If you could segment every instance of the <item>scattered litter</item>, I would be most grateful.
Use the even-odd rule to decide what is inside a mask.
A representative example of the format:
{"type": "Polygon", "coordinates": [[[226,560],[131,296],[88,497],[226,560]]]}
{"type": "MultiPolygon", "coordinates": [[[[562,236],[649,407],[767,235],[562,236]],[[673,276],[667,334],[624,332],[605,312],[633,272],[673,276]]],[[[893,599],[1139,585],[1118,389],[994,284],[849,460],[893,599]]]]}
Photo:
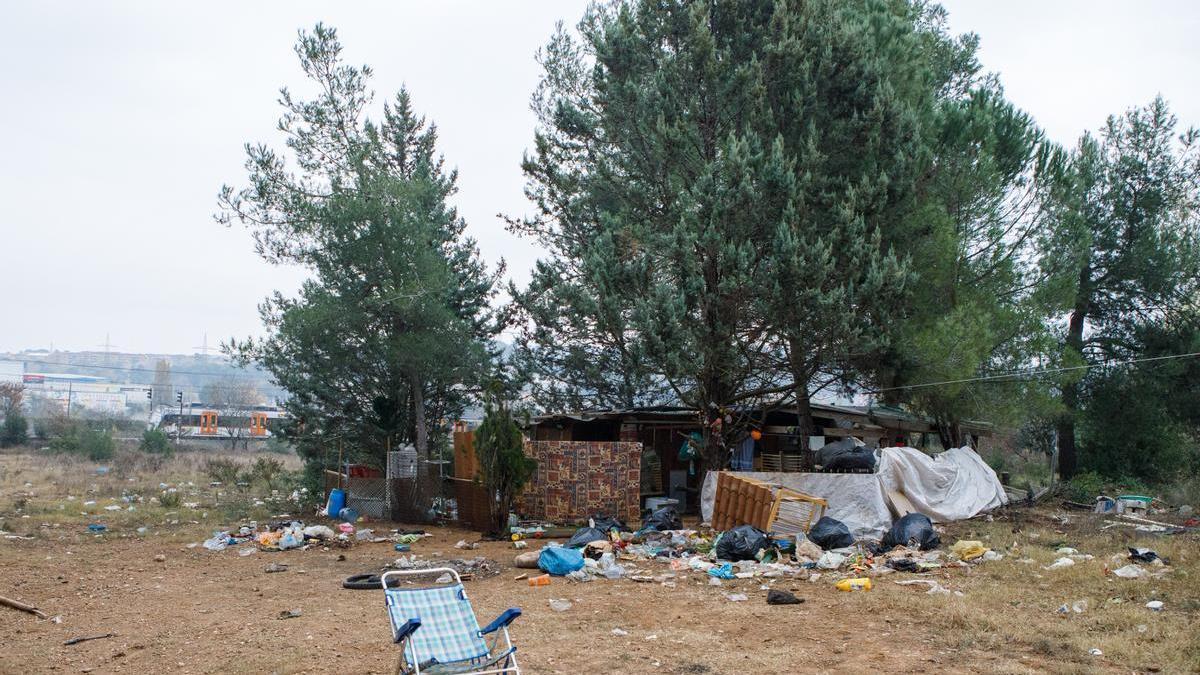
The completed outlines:
{"type": "Polygon", "coordinates": [[[1130,547],[1129,559],[1141,563],[1152,563],[1157,560],[1162,560],[1155,551],[1145,548],[1136,548],[1130,547]]]}
{"type": "Polygon", "coordinates": [[[1074,565],[1075,561],[1070,558],[1065,557],[1061,557],[1049,566],[1042,568],[1046,570],[1055,570],[1070,567],[1074,565]]]}
{"type": "Polygon", "coordinates": [[[277,618],[282,620],[285,619],[298,618],[302,616],[302,610],[298,609],[294,609],[290,610],[283,610],[278,614],[277,618]]]}
{"type": "Polygon", "coordinates": [[[1087,600],[1079,600],[1072,603],[1071,608],[1074,613],[1081,614],[1085,612],[1088,608],[1088,604],[1087,600]]]}
{"type": "Polygon", "coordinates": [[[1129,564],[1113,571],[1113,574],[1121,578],[1128,579],[1134,579],[1143,577],[1147,574],[1145,570],[1137,565],[1129,564]]]}
{"type": "Polygon", "coordinates": [[[980,560],[987,562],[993,562],[1001,560],[1005,557],[1001,554],[989,549],[981,556],[980,560]]]}
{"type": "Polygon", "coordinates": [[[949,595],[951,591],[941,586],[937,581],[922,579],[911,579],[913,580],[897,581],[893,582],[898,585],[923,585],[928,587],[927,594],[936,595],[949,595]]]}
{"type": "Polygon", "coordinates": [[[743,593],[735,593],[731,594],[725,594],[726,599],[732,602],[740,602],[748,600],[748,596],[743,593]]]}
{"type": "Polygon", "coordinates": [[[550,575],[546,574],[542,574],[528,579],[528,586],[545,586],[550,585],[551,581],[550,575]]]}
{"type": "Polygon", "coordinates": [[[1069,547],[1061,547],[1055,552],[1061,556],[1067,556],[1079,554],[1079,552],[1077,549],[1069,547]]]}
{"type": "Polygon", "coordinates": [[[276,563],[271,563],[265,567],[264,572],[267,573],[273,573],[286,572],[288,569],[288,565],[284,564],[276,563]]]}
{"type": "Polygon", "coordinates": [[[1101,656],[1104,654],[1103,653],[1100,649],[1096,648],[1091,648],[1088,653],[1093,656],[1101,656]]]}
{"type": "Polygon", "coordinates": [[[839,581],[834,586],[841,591],[870,591],[872,588],[872,583],[870,578],[852,578],[839,581]]]}
{"type": "Polygon", "coordinates": [[[115,637],[115,633],[108,633],[102,635],[78,637],[69,639],[63,642],[64,647],[88,641],[94,640],[105,639],[115,637]]]}
{"type": "Polygon", "coordinates": [[[455,548],[462,550],[473,550],[478,548],[478,543],[474,542],[468,542],[464,540],[460,540],[455,544],[455,548]]]}
{"type": "Polygon", "coordinates": [[[729,580],[735,578],[735,574],[732,570],[732,564],[726,563],[719,567],[715,567],[708,570],[707,574],[712,577],[729,580]]]}
{"type": "Polygon", "coordinates": [[[88,525],[88,530],[94,533],[101,533],[107,531],[107,526],[104,524],[99,524],[96,523],[88,525]]]}
{"type": "Polygon", "coordinates": [[[817,563],[817,567],[824,569],[839,569],[846,558],[844,555],[830,551],[823,553],[817,563]]]}
{"type": "Polygon", "coordinates": [[[620,628],[615,628],[611,630],[611,635],[621,637],[629,635],[628,632],[620,628]]]}
{"type": "Polygon", "coordinates": [[[973,540],[958,540],[951,548],[951,552],[963,560],[972,560],[985,555],[990,550],[985,547],[981,541],[973,540]]]}
{"type": "Polygon", "coordinates": [[[1164,603],[1161,601],[1155,600],[1146,603],[1145,607],[1154,611],[1162,611],[1164,608],[1164,603]]]}
{"type": "Polygon", "coordinates": [[[312,525],[303,528],[302,533],[307,538],[313,538],[323,540],[333,539],[337,536],[332,529],[324,525],[312,525]]]}
{"type": "Polygon", "coordinates": [[[708,585],[713,586],[722,586],[723,582],[719,578],[713,577],[709,577],[708,585]]]}
{"type": "Polygon", "coordinates": [[[568,610],[572,607],[572,603],[566,599],[549,599],[549,605],[554,612],[563,612],[568,610]]]}
{"type": "Polygon", "coordinates": [[[768,591],[766,600],[768,605],[781,605],[802,604],[805,599],[799,598],[790,592],[777,589],[772,589],[768,591]]]}
{"type": "Polygon", "coordinates": [[[159,554],[154,557],[154,561],[160,563],[164,563],[166,560],[166,556],[163,554],[159,554]]]}

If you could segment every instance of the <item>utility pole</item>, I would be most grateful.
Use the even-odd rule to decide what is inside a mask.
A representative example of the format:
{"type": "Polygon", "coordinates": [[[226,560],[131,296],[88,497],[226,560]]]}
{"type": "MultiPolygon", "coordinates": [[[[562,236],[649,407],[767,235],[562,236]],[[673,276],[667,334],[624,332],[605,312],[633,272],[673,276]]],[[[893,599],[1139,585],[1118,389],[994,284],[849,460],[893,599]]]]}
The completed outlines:
{"type": "Polygon", "coordinates": [[[66,410],[66,414],[68,421],[70,418],[71,409],[73,386],[73,382],[68,382],[68,398],[66,410]]]}
{"type": "Polygon", "coordinates": [[[183,391],[177,391],[177,400],[179,404],[179,415],[177,419],[175,445],[179,447],[182,432],[183,412],[183,391]]]}

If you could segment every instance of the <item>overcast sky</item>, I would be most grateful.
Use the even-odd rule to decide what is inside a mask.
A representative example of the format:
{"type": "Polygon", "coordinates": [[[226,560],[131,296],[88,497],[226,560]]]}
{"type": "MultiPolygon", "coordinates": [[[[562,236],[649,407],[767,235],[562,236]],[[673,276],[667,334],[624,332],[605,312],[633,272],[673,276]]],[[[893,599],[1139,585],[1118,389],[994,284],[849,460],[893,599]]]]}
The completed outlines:
{"type": "MultiPolygon", "coordinates": [[[[407,83],[417,109],[439,124],[442,152],[460,171],[459,207],[488,260],[507,259],[512,276],[523,282],[538,251],[505,232],[496,213],[519,215],[527,210],[519,161],[532,140],[533,118],[526,104],[539,75],[533,56],[560,18],[573,25],[586,4],[578,1],[510,2],[245,3],[59,2],[5,2],[5,38],[0,49],[0,255],[0,350],[53,347],[74,350],[101,348],[107,333],[120,351],[192,353],[207,333],[210,341],[260,333],[256,304],[273,289],[294,290],[300,276],[296,270],[270,267],[255,256],[249,235],[241,228],[227,229],[211,220],[220,184],[244,182],[243,145],[246,141],[278,143],[276,91],[301,79],[292,49],[297,29],[323,21],[338,28],[349,62],[373,65],[380,99],[407,83]]],[[[1200,2],[946,1],[953,30],[980,33],[984,67],[999,73],[1011,99],[1034,115],[1053,140],[1068,144],[1112,114],[1164,94],[1184,124],[1200,124],[1200,95],[1196,73],[1200,63],[1200,2]]]]}

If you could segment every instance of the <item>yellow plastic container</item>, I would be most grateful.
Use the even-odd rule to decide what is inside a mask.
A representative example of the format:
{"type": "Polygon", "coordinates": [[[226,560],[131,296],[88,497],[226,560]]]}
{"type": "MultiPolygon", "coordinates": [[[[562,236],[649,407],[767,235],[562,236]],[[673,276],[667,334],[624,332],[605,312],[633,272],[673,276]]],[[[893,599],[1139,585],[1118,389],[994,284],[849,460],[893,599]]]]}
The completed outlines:
{"type": "Polygon", "coordinates": [[[838,581],[835,585],[838,590],[850,592],[851,591],[869,591],[872,587],[872,582],[870,578],[851,578],[838,581]]]}

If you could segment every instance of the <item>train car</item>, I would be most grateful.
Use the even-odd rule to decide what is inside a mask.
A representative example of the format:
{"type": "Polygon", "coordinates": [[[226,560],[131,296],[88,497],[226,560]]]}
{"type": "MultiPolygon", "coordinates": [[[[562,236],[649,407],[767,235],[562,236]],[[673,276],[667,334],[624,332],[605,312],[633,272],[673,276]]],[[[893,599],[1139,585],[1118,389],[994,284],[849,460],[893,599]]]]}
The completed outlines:
{"type": "Polygon", "coordinates": [[[156,425],[158,429],[186,438],[207,439],[264,439],[272,436],[283,420],[287,418],[287,413],[277,406],[251,406],[236,409],[220,408],[202,403],[192,403],[184,407],[181,415],[179,409],[163,410],[156,425]]]}

